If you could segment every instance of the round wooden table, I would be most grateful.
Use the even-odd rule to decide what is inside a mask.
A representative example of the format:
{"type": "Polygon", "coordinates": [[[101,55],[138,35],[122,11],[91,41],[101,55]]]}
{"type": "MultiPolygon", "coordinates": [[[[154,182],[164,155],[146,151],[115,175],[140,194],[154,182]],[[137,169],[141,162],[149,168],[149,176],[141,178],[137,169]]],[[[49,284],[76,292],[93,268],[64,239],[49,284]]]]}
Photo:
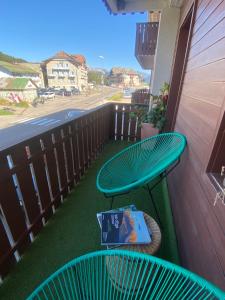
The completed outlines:
{"type": "Polygon", "coordinates": [[[119,249],[127,250],[144,253],[146,254],[153,255],[157,252],[161,244],[161,233],[160,228],[156,221],[150,216],[148,214],[144,213],[144,218],[147,225],[150,229],[152,233],[151,239],[152,239],[151,243],[147,244],[143,244],[127,245],[122,245],[117,247],[116,249],[121,250],[119,249]]]}

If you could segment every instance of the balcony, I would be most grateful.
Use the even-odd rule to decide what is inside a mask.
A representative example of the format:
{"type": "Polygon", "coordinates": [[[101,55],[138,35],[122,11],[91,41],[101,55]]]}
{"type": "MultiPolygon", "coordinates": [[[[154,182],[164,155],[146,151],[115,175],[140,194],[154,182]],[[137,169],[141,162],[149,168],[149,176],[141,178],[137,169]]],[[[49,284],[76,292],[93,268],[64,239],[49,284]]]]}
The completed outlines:
{"type": "Polygon", "coordinates": [[[154,62],[155,54],[157,43],[158,30],[159,26],[159,22],[148,22],[144,23],[137,23],[136,28],[136,40],[135,51],[135,55],[139,63],[143,69],[153,69],[154,67],[154,62]]]}
{"type": "Polygon", "coordinates": [[[71,78],[75,78],[75,74],[73,74],[69,73],[68,77],[71,78]]]}
{"type": "MultiPolygon", "coordinates": [[[[0,222],[1,238],[0,267],[0,273],[3,279],[10,271],[10,275],[0,288],[0,299],[23,299],[44,279],[64,263],[77,256],[100,248],[100,233],[96,219],[96,212],[107,210],[109,206],[109,201],[95,189],[96,175],[103,162],[128,145],[140,139],[140,129],[137,125],[137,119],[130,119],[130,113],[136,109],[133,105],[125,104],[107,104],[46,132],[39,134],[1,151],[0,162],[1,162],[0,179],[2,212],[0,222]],[[19,263],[12,271],[12,266],[21,259],[19,263]]],[[[164,225],[162,245],[157,255],[175,263],[179,263],[176,241],[167,190],[165,181],[154,192],[164,225]]],[[[115,206],[123,206],[134,202],[138,208],[154,216],[154,210],[145,189],[137,189],[132,193],[124,195],[115,200],[115,206]]]]}
{"type": "Polygon", "coordinates": [[[132,93],[131,102],[133,104],[144,104],[148,105],[150,100],[150,93],[149,89],[139,89],[132,93]]]}
{"type": "Polygon", "coordinates": [[[52,73],[53,74],[47,74],[48,78],[52,78],[56,77],[56,75],[52,73]]]}
{"type": "Polygon", "coordinates": [[[53,70],[68,70],[71,69],[67,66],[58,66],[54,65],[56,66],[52,67],[53,70]]]}

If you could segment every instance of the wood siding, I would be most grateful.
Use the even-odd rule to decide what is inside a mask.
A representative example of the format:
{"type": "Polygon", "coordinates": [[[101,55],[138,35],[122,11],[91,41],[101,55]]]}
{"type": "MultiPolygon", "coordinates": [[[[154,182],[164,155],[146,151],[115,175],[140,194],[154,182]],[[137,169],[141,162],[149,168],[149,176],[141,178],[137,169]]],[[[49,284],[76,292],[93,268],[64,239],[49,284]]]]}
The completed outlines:
{"type": "MultiPolygon", "coordinates": [[[[206,171],[224,112],[225,102],[225,1],[217,0],[199,0],[197,4],[192,37],[183,82],[180,101],[175,127],[175,131],[179,131],[186,135],[188,143],[187,149],[182,157],[181,164],[168,178],[169,187],[180,254],[183,266],[197,273],[225,290],[225,207],[221,202],[214,206],[216,192],[209,179],[206,171]]],[[[181,11],[181,25],[193,2],[187,0],[181,11]]]]}

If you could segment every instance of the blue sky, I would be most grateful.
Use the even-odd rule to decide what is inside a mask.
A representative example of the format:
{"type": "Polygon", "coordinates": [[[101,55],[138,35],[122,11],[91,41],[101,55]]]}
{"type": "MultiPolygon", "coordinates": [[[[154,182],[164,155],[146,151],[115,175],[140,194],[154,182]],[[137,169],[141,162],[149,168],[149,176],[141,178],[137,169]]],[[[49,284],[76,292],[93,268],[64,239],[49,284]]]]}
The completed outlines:
{"type": "Polygon", "coordinates": [[[69,53],[81,53],[86,56],[88,65],[95,67],[101,67],[109,69],[113,66],[118,66],[131,67],[138,70],[142,70],[134,57],[135,36],[136,22],[145,22],[147,18],[146,14],[131,14],[114,16],[109,14],[101,0],[66,0],[62,1],[54,0],[48,0],[32,1],[24,0],[20,1],[16,0],[1,0],[0,26],[1,30],[0,39],[0,51],[32,61],[40,61],[50,57],[58,51],[63,50],[69,53]],[[104,59],[98,58],[104,55],[104,59]]]}

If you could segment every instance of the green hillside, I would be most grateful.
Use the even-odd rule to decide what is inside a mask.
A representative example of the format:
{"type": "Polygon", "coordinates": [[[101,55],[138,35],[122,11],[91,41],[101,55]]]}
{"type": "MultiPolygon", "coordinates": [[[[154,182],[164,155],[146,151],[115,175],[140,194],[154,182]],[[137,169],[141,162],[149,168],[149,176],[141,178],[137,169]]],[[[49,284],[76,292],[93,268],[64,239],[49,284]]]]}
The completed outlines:
{"type": "Polygon", "coordinates": [[[15,63],[26,62],[26,60],[19,58],[14,57],[6,54],[2,52],[0,52],[0,61],[3,61],[11,63],[15,63]]]}

